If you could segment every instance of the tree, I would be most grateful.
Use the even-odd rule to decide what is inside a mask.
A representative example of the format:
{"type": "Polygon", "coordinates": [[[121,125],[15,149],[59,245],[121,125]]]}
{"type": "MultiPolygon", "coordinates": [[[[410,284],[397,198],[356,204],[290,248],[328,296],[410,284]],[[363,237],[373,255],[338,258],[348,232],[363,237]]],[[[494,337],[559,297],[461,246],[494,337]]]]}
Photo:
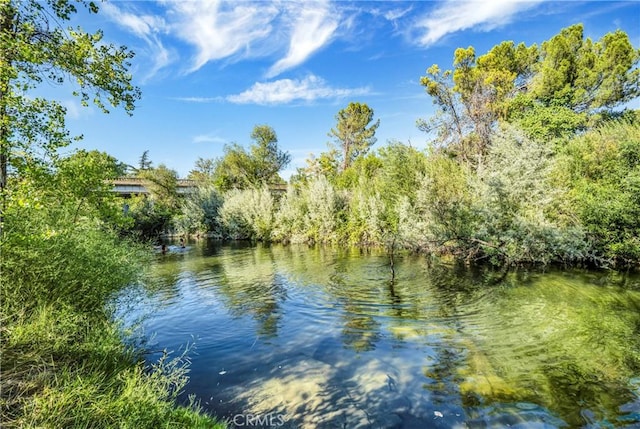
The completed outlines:
{"type": "Polygon", "coordinates": [[[486,54],[477,58],[473,47],[457,49],[454,54],[453,70],[441,71],[437,64],[428,68],[426,76],[421,77],[421,83],[432,98],[435,105],[439,108],[436,116],[430,121],[418,121],[418,127],[424,131],[437,130],[437,136],[442,145],[450,147],[462,160],[476,162],[479,158],[486,154],[495,122],[504,116],[505,103],[529,77],[531,68],[537,57],[537,49],[535,45],[529,48],[522,44],[515,46],[513,42],[503,42],[493,48],[486,54]]]}
{"type": "Polygon", "coordinates": [[[163,206],[172,211],[177,210],[179,205],[177,188],[178,174],[175,170],[170,169],[161,163],[158,167],[141,172],[140,177],[145,180],[145,186],[148,190],[151,198],[155,202],[163,206]]]}
{"type": "Polygon", "coordinates": [[[612,265],[618,267],[637,267],[640,261],[640,121],[613,121],[570,140],[560,152],[557,174],[561,178],[562,184],[570,189],[568,203],[571,215],[578,218],[586,231],[592,247],[593,256],[600,265],[612,265]]]}
{"type": "Polygon", "coordinates": [[[151,169],[153,164],[149,157],[149,150],[145,150],[141,156],[139,160],[139,167],[138,169],[142,171],[151,169]]]}
{"type": "Polygon", "coordinates": [[[340,110],[336,116],[337,123],[335,129],[332,128],[328,136],[334,138],[340,150],[342,165],[342,171],[346,170],[356,158],[367,153],[371,146],[376,142],[375,133],[380,123],[379,119],[374,123],[369,125],[373,119],[374,111],[365,103],[352,102],[344,109],[340,110]]]}
{"type": "Polygon", "coordinates": [[[224,156],[216,161],[213,176],[214,185],[220,190],[225,191],[235,188],[239,189],[256,188],[266,184],[273,184],[283,182],[278,174],[291,160],[291,155],[278,149],[276,132],[268,125],[256,125],[251,133],[251,137],[254,141],[248,152],[241,146],[235,143],[224,147],[224,156]]]}
{"type": "Polygon", "coordinates": [[[585,39],[583,25],[577,24],[564,29],[557,35],[542,44],[540,52],[540,58],[530,92],[533,97],[546,106],[561,105],[578,112],[592,112],[599,108],[611,109],[640,95],[640,70],[634,68],[640,58],[640,51],[633,48],[626,33],[619,30],[605,34],[599,41],[594,42],[589,38],[585,39]]]}
{"type": "MultiPolygon", "coordinates": [[[[116,106],[122,105],[129,114],[133,111],[135,102],[140,96],[139,88],[133,87],[128,69],[133,53],[123,46],[118,47],[104,42],[102,32],[88,33],[79,28],[62,28],[62,23],[68,22],[77,11],[76,5],[69,0],[5,0],[0,3],[0,191],[4,196],[10,168],[18,174],[23,173],[28,166],[54,157],[56,149],[70,144],[73,139],[65,127],[65,108],[57,102],[28,94],[42,83],[58,85],[68,82],[75,85],[74,95],[79,96],[82,104],[87,105],[90,99],[104,112],[108,112],[107,105],[116,106]]],[[[79,1],[91,13],[97,13],[98,9],[95,3],[79,1]]]]}
{"type": "Polygon", "coordinates": [[[251,137],[254,142],[250,149],[251,158],[253,166],[250,176],[253,184],[268,183],[279,181],[278,173],[291,162],[291,154],[280,150],[277,145],[278,140],[275,132],[272,127],[265,125],[256,125],[251,133],[251,137]]]}
{"type": "Polygon", "coordinates": [[[113,224],[123,223],[122,215],[121,202],[116,201],[118,197],[112,192],[112,185],[110,181],[124,174],[125,169],[124,165],[106,153],[95,150],[91,151],[79,150],[70,156],[59,160],[56,164],[56,174],[49,179],[50,183],[46,187],[51,189],[55,194],[54,199],[68,201],[74,208],[72,218],[75,224],[82,216],[89,217],[95,217],[113,224]]]}
{"type": "Polygon", "coordinates": [[[418,127],[426,131],[437,130],[440,142],[465,160],[474,160],[486,154],[496,122],[500,120],[517,123],[532,137],[548,140],[568,136],[587,126],[590,119],[607,114],[640,94],[640,71],[637,67],[640,51],[633,48],[626,33],[619,31],[605,34],[597,43],[583,36],[583,25],[575,25],[564,29],[540,46],[528,46],[507,41],[497,45],[484,55],[477,57],[473,47],[455,50],[452,70],[442,71],[434,64],[420,80],[438,108],[438,115],[430,121],[419,121],[418,127]]]}
{"type": "Polygon", "coordinates": [[[200,157],[195,161],[194,169],[190,171],[188,175],[188,179],[196,181],[200,185],[205,185],[211,183],[214,173],[215,173],[216,163],[214,159],[204,158],[200,157]]]}

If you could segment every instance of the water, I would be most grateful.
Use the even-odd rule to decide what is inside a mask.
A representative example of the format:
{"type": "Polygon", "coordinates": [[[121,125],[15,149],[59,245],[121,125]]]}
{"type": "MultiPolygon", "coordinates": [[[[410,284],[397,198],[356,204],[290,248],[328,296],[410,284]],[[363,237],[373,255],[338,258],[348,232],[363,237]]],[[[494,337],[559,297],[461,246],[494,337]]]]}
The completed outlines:
{"type": "Polygon", "coordinates": [[[182,253],[159,256],[147,286],[127,291],[120,299],[121,314],[130,323],[140,319],[151,361],[160,357],[164,349],[178,356],[186,350],[190,365],[190,380],[182,399],[194,394],[204,408],[235,423],[237,427],[343,428],[518,427],[640,427],[640,277],[578,271],[518,272],[505,276],[497,272],[459,267],[414,256],[397,257],[393,279],[385,254],[357,250],[277,246],[224,245],[200,242],[182,253]]]}

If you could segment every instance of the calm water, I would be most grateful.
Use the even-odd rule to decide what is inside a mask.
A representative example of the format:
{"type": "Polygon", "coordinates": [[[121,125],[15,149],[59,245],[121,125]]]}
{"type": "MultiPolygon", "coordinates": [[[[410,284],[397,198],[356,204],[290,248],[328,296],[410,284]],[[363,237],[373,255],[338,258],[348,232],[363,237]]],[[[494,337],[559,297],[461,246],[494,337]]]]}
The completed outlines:
{"type": "Polygon", "coordinates": [[[428,262],[424,257],[403,257],[396,260],[396,276],[392,278],[386,255],[374,252],[303,247],[227,245],[200,242],[183,253],[159,256],[147,286],[129,290],[120,301],[121,312],[130,323],[140,318],[151,361],[159,357],[163,348],[178,355],[189,347],[190,381],[183,397],[195,395],[204,408],[243,427],[327,428],[534,427],[640,427],[640,278],[602,273],[563,271],[517,273],[501,278],[499,273],[428,262]]]}

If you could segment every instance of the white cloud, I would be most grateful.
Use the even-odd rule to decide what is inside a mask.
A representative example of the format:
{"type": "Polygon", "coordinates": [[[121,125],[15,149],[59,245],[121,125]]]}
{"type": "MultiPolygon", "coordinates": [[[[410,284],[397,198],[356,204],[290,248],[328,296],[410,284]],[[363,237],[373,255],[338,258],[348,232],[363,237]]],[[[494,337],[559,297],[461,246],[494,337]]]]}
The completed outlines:
{"type": "Polygon", "coordinates": [[[206,103],[219,102],[224,101],[224,98],[217,96],[215,97],[179,97],[171,98],[174,100],[186,102],[197,103],[206,103]]]}
{"type": "Polygon", "coordinates": [[[478,26],[482,31],[489,31],[509,23],[518,13],[534,7],[544,0],[519,1],[509,0],[448,0],[438,6],[426,16],[417,22],[416,29],[424,33],[418,40],[419,45],[428,46],[433,44],[448,34],[478,26]]]}
{"type": "Polygon", "coordinates": [[[252,46],[255,42],[266,39],[272,31],[272,21],[279,12],[273,5],[260,2],[224,2],[216,0],[208,2],[184,1],[168,2],[169,10],[169,15],[172,19],[170,26],[171,30],[180,38],[197,49],[189,71],[197,70],[210,61],[222,59],[235,55],[246,57],[252,56],[252,46]]]}
{"type": "Polygon", "coordinates": [[[294,16],[290,35],[289,46],[286,56],[275,63],[267,73],[267,77],[273,77],[304,62],[315,52],[330,42],[338,26],[337,11],[331,10],[327,2],[309,3],[290,3],[289,15],[294,16]]]}
{"type": "Polygon", "coordinates": [[[160,8],[154,9],[154,13],[144,13],[141,6],[128,3],[124,6],[106,2],[101,7],[107,17],[125,30],[146,42],[152,64],[150,74],[153,74],[177,60],[177,48],[173,50],[164,47],[174,37],[194,48],[189,58],[185,61],[187,72],[195,72],[209,62],[222,60],[237,61],[244,59],[269,57],[278,52],[285,54],[268,69],[267,77],[273,77],[303,63],[312,55],[335,38],[341,23],[341,14],[329,1],[228,1],[222,0],[200,1],[181,1],[159,0],[160,8]]]}
{"type": "Polygon", "coordinates": [[[296,101],[305,101],[309,102],[319,99],[337,99],[360,95],[370,94],[369,88],[354,88],[350,89],[342,88],[331,88],[322,78],[312,75],[301,80],[285,79],[263,83],[257,82],[249,89],[239,94],[227,96],[226,100],[232,103],[241,104],[256,104],[263,105],[284,104],[296,101]]]}
{"type": "Polygon", "coordinates": [[[151,64],[144,80],[151,78],[159,71],[168,65],[174,60],[168,49],[164,47],[159,35],[167,31],[167,25],[164,19],[158,16],[146,14],[135,14],[119,8],[111,3],[105,3],[101,5],[102,10],[111,20],[143,40],[147,46],[147,57],[150,58],[151,64]]]}
{"type": "Polygon", "coordinates": [[[384,18],[390,21],[395,21],[403,17],[413,10],[413,6],[410,6],[404,9],[398,9],[398,8],[387,11],[383,14],[384,18]]]}
{"type": "Polygon", "coordinates": [[[192,141],[195,143],[220,143],[224,144],[227,143],[227,140],[223,138],[213,134],[200,134],[202,135],[197,135],[193,137],[192,141]]]}
{"type": "Polygon", "coordinates": [[[161,31],[167,27],[163,18],[154,15],[136,14],[124,11],[113,4],[106,2],[100,5],[102,12],[104,13],[117,24],[123,27],[139,37],[144,38],[156,32],[161,31]]]}

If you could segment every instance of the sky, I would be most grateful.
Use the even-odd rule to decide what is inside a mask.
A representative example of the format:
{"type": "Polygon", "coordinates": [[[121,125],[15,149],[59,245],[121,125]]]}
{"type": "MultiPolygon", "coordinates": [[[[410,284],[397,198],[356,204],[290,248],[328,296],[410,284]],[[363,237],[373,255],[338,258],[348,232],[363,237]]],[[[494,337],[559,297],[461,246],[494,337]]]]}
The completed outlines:
{"type": "MultiPolygon", "coordinates": [[[[73,134],[85,137],[74,148],[99,149],[134,167],[145,150],[155,165],[164,164],[185,178],[198,158],[221,157],[225,144],[236,143],[249,148],[254,125],[268,124],[277,132],[279,148],[290,152],[293,161],[281,175],[287,178],[313,154],[328,150],[329,132],[336,125],[335,115],[353,101],[369,104],[380,121],[375,149],[394,139],[424,149],[430,137],[416,128],[416,120],[433,115],[433,103],[419,83],[427,68],[436,63],[443,69],[451,68],[455,48],[473,46],[479,56],[504,40],[538,45],[568,26],[582,22],[586,36],[595,40],[618,28],[628,33],[635,48],[640,47],[640,1],[481,1],[459,0],[429,1],[238,1],[166,0],[158,1],[104,1],[97,16],[81,12],[73,23],[88,31],[103,30],[105,42],[128,46],[136,54],[130,69],[135,83],[143,92],[132,117],[115,108],[107,116],[94,107],[84,107],[63,88],[50,89],[68,110],[67,125],[73,134]]],[[[631,107],[640,108],[636,99],[631,107]]]]}

